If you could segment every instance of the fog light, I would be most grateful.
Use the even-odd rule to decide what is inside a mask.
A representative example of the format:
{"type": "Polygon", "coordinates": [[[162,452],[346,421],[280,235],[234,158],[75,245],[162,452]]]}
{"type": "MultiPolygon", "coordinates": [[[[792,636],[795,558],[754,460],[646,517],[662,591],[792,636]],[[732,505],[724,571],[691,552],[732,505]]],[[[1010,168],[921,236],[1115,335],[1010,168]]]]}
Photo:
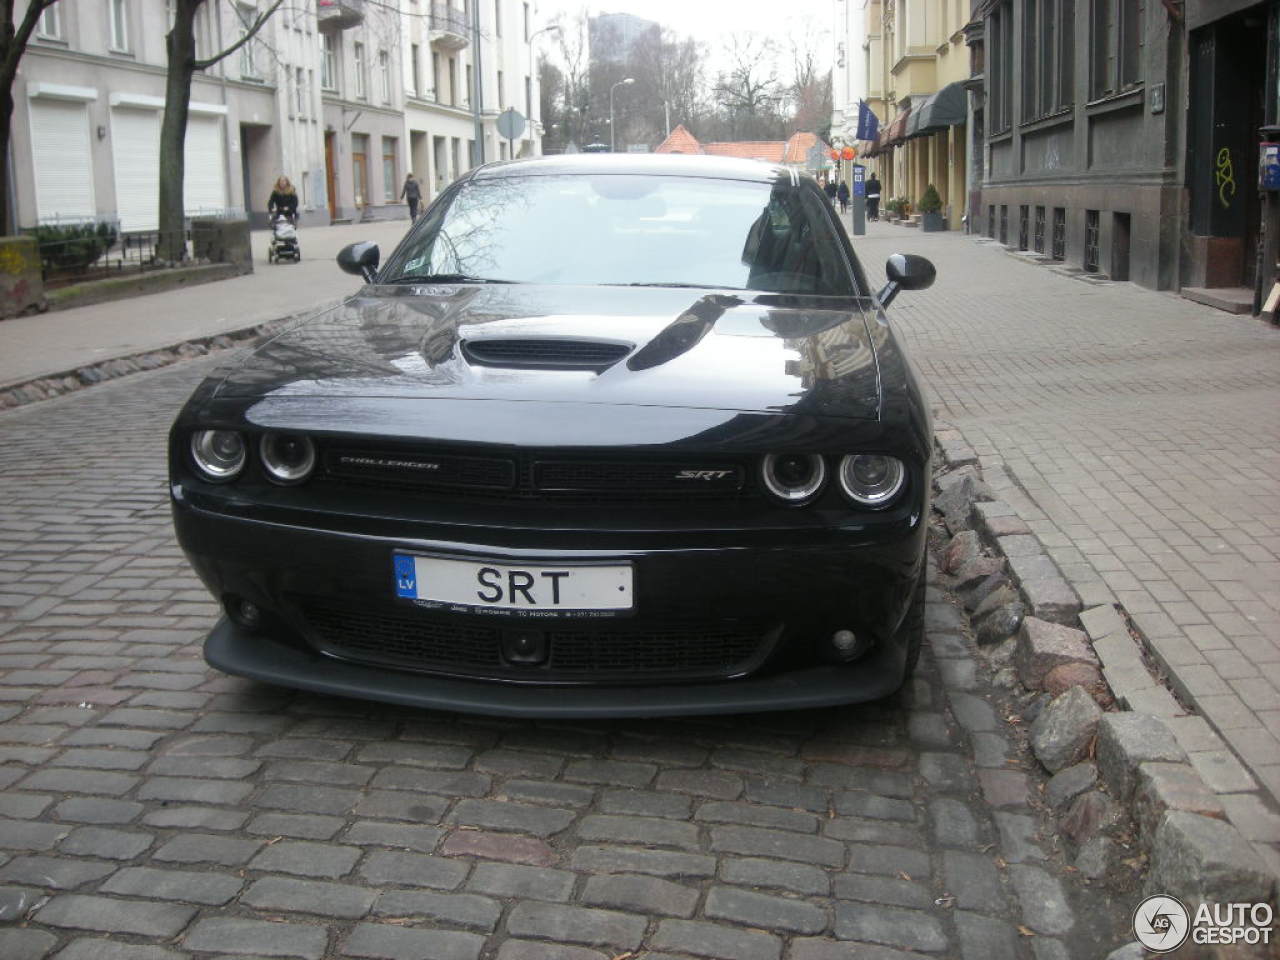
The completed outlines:
{"type": "Polygon", "coordinates": [[[834,633],[831,641],[833,649],[840,658],[846,661],[852,661],[863,655],[870,646],[869,641],[859,637],[849,630],[839,630],[834,633]]]}
{"type": "Polygon", "coordinates": [[[250,601],[237,597],[228,597],[225,605],[230,619],[237,625],[245,629],[254,630],[262,626],[264,618],[263,612],[260,607],[250,601]]]}

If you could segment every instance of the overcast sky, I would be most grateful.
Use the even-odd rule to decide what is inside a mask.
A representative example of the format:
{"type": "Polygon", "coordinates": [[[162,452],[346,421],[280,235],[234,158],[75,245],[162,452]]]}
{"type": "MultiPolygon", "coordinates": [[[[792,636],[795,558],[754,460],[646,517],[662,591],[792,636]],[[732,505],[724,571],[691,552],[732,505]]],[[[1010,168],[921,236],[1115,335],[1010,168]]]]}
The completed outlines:
{"type": "MultiPolygon", "coordinates": [[[[833,9],[831,0],[789,0],[784,4],[759,0],[610,0],[603,2],[576,0],[536,0],[538,26],[549,21],[559,12],[575,13],[585,6],[590,14],[624,12],[656,21],[682,35],[695,37],[706,45],[713,74],[723,34],[734,32],[753,32],[771,36],[782,42],[793,25],[810,17],[820,32],[819,62],[824,69],[830,66],[832,45],[831,36],[833,9]]],[[[786,64],[780,63],[780,76],[785,78],[786,64]]]]}

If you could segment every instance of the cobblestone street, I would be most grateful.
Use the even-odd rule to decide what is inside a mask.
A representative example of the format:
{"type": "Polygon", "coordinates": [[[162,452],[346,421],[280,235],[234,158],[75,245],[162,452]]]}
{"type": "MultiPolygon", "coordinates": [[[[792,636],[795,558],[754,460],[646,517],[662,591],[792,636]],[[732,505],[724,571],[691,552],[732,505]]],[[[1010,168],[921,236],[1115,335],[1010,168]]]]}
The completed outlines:
{"type": "MultiPolygon", "coordinates": [[[[1204,715],[1273,796],[1280,795],[1280,419],[1275,415],[1280,375],[1280,332],[1249,316],[1234,316],[1134,285],[1090,282],[1012,257],[996,244],[876,223],[857,246],[871,274],[880,277],[885,256],[899,250],[927,255],[938,266],[939,280],[930,291],[901,295],[892,311],[934,396],[937,418],[961,430],[988,467],[1004,467],[1026,494],[1018,509],[1087,606],[1119,602],[1133,619],[1178,693],[1204,715]]],[[[1220,751],[1198,764],[1223,792],[1251,790],[1251,774],[1220,751]]],[[[1280,818],[1254,807],[1236,811],[1256,840],[1280,841],[1280,818]]]]}
{"type": "Polygon", "coordinates": [[[201,660],[199,641],[216,613],[170,538],[163,446],[170,415],[212,361],[200,360],[0,414],[0,605],[0,741],[0,957],[115,960],[226,956],[605,960],[623,953],[772,960],[899,959],[920,955],[986,960],[1094,958],[1127,941],[1128,896],[1112,904],[1063,866],[1020,737],[970,654],[956,608],[931,593],[930,644],[913,690],[891,702],[865,708],[718,720],[539,725],[432,715],[272,689],[214,673],[201,660]]]}

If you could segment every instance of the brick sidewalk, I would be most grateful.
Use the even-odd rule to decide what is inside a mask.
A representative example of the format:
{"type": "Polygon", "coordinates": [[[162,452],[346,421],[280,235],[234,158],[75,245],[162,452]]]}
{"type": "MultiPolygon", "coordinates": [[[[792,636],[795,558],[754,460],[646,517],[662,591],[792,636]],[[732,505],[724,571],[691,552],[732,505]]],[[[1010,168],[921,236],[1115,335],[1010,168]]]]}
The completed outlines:
{"type": "MultiPolygon", "coordinates": [[[[1258,320],[1230,315],[1127,283],[1089,283],[1010,256],[999,246],[954,234],[933,234],[873,223],[868,236],[854,239],[860,256],[877,281],[889,252],[916,252],[934,259],[940,278],[929,292],[903,294],[891,311],[933,393],[937,417],[960,429],[986,463],[1003,464],[1029,496],[1021,511],[1087,606],[1119,601],[1140,629],[1177,692],[1203,713],[1271,794],[1280,796],[1280,403],[1280,331],[1258,320]]],[[[1241,810],[1255,833],[1280,833],[1280,818],[1241,810]]],[[[1248,790],[1248,775],[1235,768],[1235,788],[1248,790]]]]}

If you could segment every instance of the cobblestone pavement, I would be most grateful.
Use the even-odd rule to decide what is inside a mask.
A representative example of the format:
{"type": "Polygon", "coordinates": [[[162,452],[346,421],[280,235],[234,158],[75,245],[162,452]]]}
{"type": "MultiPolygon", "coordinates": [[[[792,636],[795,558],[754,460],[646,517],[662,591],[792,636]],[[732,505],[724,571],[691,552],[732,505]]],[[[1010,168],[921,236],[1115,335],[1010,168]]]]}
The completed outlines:
{"type": "Polygon", "coordinates": [[[0,414],[0,954],[6,960],[167,960],[183,956],[607,960],[620,954],[781,960],[899,960],[923,955],[971,960],[1086,960],[1126,941],[1128,895],[1110,903],[1062,868],[1029,766],[1019,764],[1019,733],[971,657],[957,610],[934,589],[929,610],[930,646],[912,690],[889,702],[855,709],[693,721],[538,724],[439,715],[283,691],[216,674],[201,660],[199,642],[216,613],[171,540],[163,471],[167,421],[210,361],[200,360],[0,414]]]}
{"type": "MultiPolygon", "coordinates": [[[[1274,796],[1280,795],[1280,404],[1280,331],[1254,318],[1234,316],[1131,284],[1091,283],[1010,257],[1001,247],[959,236],[874,224],[857,246],[870,272],[880,277],[886,254],[898,250],[930,256],[940,271],[930,291],[902,294],[891,310],[934,394],[937,415],[961,430],[986,463],[1002,463],[1029,496],[1017,506],[1087,606],[1119,601],[1140,629],[1177,688],[1212,724],[1274,796]]],[[[1242,807],[1237,822],[1256,840],[1280,841],[1280,816],[1242,807]]],[[[1233,762],[1227,790],[1249,790],[1249,775],[1233,762]]]]}

